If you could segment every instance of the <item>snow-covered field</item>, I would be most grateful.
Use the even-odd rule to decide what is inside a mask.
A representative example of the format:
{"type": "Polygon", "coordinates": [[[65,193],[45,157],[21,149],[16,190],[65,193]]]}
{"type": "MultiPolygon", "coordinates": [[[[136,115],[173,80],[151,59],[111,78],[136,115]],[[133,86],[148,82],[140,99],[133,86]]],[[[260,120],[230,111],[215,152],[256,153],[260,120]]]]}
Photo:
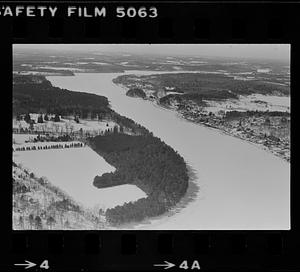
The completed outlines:
{"type": "Polygon", "coordinates": [[[16,145],[25,144],[26,141],[33,140],[33,138],[37,137],[39,135],[33,134],[13,134],[13,143],[16,145]]]}
{"type": "Polygon", "coordinates": [[[255,94],[251,95],[245,96],[240,96],[238,100],[234,99],[228,99],[225,101],[215,102],[217,101],[206,101],[209,106],[204,109],[215,113],[221,110],[226,111],[230,110],[245,111],[249,110],[250,111],[256,111],[254,110],[263,111],[286,111],[290,112],[290,96],[278,96],[270,95],[255,94]]]}
{"type": "Polygon", "coordinates": [[[76,72],[83,72],[86,70],[77,68],[65,67],[60,67],[44,66],[39,66],[38,68],[44,69],[59,70],[68,70],[76,72]]]}
{"type": "Polygon", "coordinates": [[[18,152],[14,152],[13,159],[16,163],[21,163],[24,168],[28,168],[30,172],[33,172],[37,177],[45,176],[50,182],[64,191],[79,203],[88,208],[98,207],[104,209],[109,208],[145,197],[147,196],[143,191],[134,185],[122,185],[109,188],[99,189],[93,185],[93,180],[96,175],[100,175],[107,172],[111,172],[116,169],[110,165],[94,151],[88,147],[82,148],[65,149],[57,150],[55,149],[49,150],[18,152]]]}
{"type": "MultiPolygon", "coordinates": [[[[46,76],[55,74],[56,73],[51,72],[47,72],[33,71],[22,71],[20,72],[13,72],[13,74],[24,75],[42,75],[46,76]]],[[[60,75],[60,74],[58,70],[56,74],[58,75],[60,75]]]]}
{"type": "MultiPolygon", "coordinates": [[[[111,129],[117,124],[109,120],[105,121],[84,120],[80,119],[80,123],[75,122],[73,119],[63,119],[62,117],[60,122],[48,121],[44,121],[44,123],[37,123],[39,114],[30,114],[31,119],[35,121],[34,128],[37,130],[43,131],[43,130],[47,131],[51,131],[51,130],[59,132],[70,132],[70,130],[74,131],[78,131],[81,129],[84,131],[97,131],[99,130],[104,131],[107,129],[111,129]]],[[[30,127],[30,125],[23,120],[19,121],[18,121],[14,119],[13,122],[13,128],[21,128],[25,129],[30,127]]]]}

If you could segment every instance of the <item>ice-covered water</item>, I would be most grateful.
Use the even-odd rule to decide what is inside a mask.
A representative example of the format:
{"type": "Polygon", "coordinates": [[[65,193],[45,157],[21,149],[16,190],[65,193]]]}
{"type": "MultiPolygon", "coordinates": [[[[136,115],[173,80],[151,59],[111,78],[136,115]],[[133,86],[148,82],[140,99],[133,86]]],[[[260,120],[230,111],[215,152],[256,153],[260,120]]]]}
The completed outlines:
{"type": "MultiPolygon", "coordinates": [[[[120,73],[112,73],[92,74],[84,73],[69,77],[61,76],[46,77],[56,86],[72,90],[93,93],[108,97],[113,109],[143,125],[180,153],[191,167],[197,174],[196,182],[200,189],[195,200],[174,215],[154,220],[149,225],[140,224],[135,228],[144,229],[264,229],[290,229],[290,164],[267,152],[258,148],[254,145],[236,138],[225,135],[219,132],[184,120],[178,117],[175,112],[164,109],[148,101],[130,98],[125,95],[126,90],[112,83],[112,79],[120,75],[120,73]]],[[[156,72],[147,71],[135,72],[131,71],[127,73],[151,74],[156,72]]]]}

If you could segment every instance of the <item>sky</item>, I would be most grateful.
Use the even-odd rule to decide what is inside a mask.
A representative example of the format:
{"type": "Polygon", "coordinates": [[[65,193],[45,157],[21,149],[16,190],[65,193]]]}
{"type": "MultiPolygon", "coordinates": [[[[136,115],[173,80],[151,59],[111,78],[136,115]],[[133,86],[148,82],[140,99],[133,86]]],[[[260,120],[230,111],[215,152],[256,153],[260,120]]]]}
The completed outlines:
{"type": "Polygon", "coordinates": [[[126,53],[151,54],[176,55],[189,55],[207,57],[227,57],[264,59],[283,60],[288,61],[290,58],[290,44],[16,44],[13,48],[20,49],[34,49],[80,51],[118,52],[126,53]]]}

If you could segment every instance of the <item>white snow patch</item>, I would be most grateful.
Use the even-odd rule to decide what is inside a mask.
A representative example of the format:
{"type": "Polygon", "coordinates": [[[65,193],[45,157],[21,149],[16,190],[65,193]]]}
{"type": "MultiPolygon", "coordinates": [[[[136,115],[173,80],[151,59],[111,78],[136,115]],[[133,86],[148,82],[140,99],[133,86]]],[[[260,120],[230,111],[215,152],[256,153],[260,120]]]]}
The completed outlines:
{"type": "Polygon", "coordinates": [[[77,71],[77,72],[81,71],[85,71],[86,70],[77,68],[63,67],[58,67],[44,66],[40,66],[37,68],[41,69],[45,69],[58,70],[64,70],[77,71]]]}
{"type": "Polygon", "coordinates": [[[109,64],[104,62],[100,62],[96,61],[97,62],[92,62],[92,64],[101,65],[109,65],[109,64]]]}
{"type": "Polygon", "coordinates": [[[215,113],[221,110],[227,111],[232,110],[245,111],[249,110],[254,111],[256,110],[261,111],[286,111],[290,112],[290,96],[274,96],[258,94],[252,94],[254,95],[243,96],[239,96],[239,99],[228,99],[225,101],[205,101],[209,106],[205,109],[215,113]],[[263,103],[257,103],[257,101],[261,101],[263,103]]]}
{"type": "Polygon", "coordinates": [[[261,73],[267,73],[271,72],[271,69],[267,68],[261,68],[256,70],[258,71],[256,72],[261,73]]]}
{"type": "Polygon", "coordinates": [[[38,176],[46,176],[49,181],[63,190],[71,196],[75,200],[87,207],[92,208],[96,206],[105,209],[124,204],[126,202],[135,201],[140,198],[146,197],[146,194],[136,186],[127,184],[103,189],[96,188],[93,184],[94,177],[103,173],[115,171],[115,168],[110,165],[94,151],[88,147],[83,148],[57,149],[34,151],[14,152],[13,158],[16,163],[21,163],[24,167],[28,168],[38,176]]]}
{"type": "Polygon", "coordinates": [[[25,144],[25,141],[34,140],[32,139],[36,137],[39,135],[35,134],[13,134],[13,142],[16,144],[25,144]]]}

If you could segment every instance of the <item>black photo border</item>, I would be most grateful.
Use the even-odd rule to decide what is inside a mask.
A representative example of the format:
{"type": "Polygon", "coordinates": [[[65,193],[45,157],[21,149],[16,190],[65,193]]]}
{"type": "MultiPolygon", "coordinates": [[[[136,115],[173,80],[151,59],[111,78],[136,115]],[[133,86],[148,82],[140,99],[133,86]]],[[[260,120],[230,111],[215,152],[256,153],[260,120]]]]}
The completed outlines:
{"type": "MultiPolygon", "coordinates": [[[[1,82],[2,104],[1,108],[2,132],[2,172],[0,196],[1,206],[1,240],[0,271],[20,271],[25,268],[12,265],[26,260],[36,263],[36,267],[28,269],[28,271],[44,271],[38,266],[45,260],[49,260],[49,271],[163,271],[162,267],[152,266],[167,261],[177,265],[168,271],[185,271],[178,266],[186,259],[190,269],[194,260],[198,260],[202,270],[213,271],[296,271],[300,269],[300,262],[296,255],[299,250],[299,227],[297,210],[299,206],[297,184],[297,110],[297,93],[299,89],[300,33],[300,5],[295,2],[223,1],[103,1],[99,3],[112,10],[121,5],[125,7],[155,6],[160,14],[157,18],[135,19],[127,19],[110,16],[104,19],[65,18],[58,14],[57,18],[24,18],[0,17],[1,41],[1,82]],[[19,43],[37,44],[50,43],[59,44],[90,43],[156,43],[209,44],[216,43],[261,44],[291,44],[291,130],[291,229],[287,231],[204,231],[198,230],[176,231],[114,231],[110,230],[100,231],[12,231],[11,139],[12,63],[12,44],[19,43]]],[[[95,5],[94,1],[47,1],[47,4],[62,6],[69,4],[91,6],[95,5]]],[[[0,5],[38,5],[43,1],[3,1],[0,5]]]]}

